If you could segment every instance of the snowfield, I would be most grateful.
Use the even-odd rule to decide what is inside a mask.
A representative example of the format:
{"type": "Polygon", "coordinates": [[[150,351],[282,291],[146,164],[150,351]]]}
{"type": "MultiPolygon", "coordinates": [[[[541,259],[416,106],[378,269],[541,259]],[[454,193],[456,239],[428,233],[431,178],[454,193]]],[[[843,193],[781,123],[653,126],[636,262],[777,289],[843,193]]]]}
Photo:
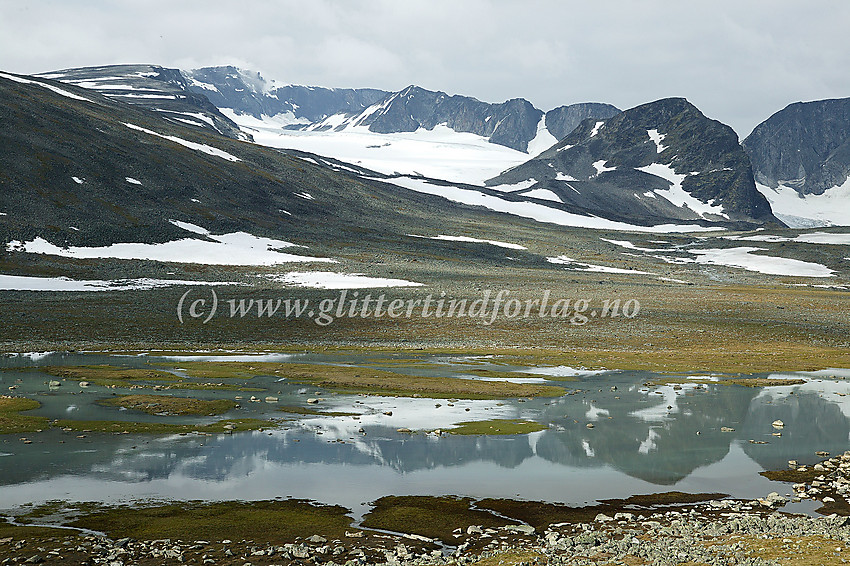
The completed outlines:
{"type": "Polygon", "coordinates": [[[793,188],[780,185],[775,189],[756,183],[757,189],[767,198],[776,217],[792,228],[800,228],[824,226],[850,226],[850,177],[843,184],[829,189],[820,195],[809,194],[803,197],[793,188]]]}
{"type": "Polygon", "coordinates": [[[222,109],[223,113],[239,125],[245,132],[250,133],[257,144],[284,149],[295,149],[330,157],[386,174],[403,174],[418,175],[464,183],[479,184],[509,168],[524,162],[530,158],[529,154],[489,142],[486,138],[474,134],[456,132],[444,125],[438,125],[432,130],[420,129],[414,132],[383,134],[373,133],[364,126],[349,126],[342,131],[303,131],[282,129],[285,125],[299,122],[293,117],[279,116],[269,119],[260,120],[248,115],[241,115],[227,109],[222,109]]]}

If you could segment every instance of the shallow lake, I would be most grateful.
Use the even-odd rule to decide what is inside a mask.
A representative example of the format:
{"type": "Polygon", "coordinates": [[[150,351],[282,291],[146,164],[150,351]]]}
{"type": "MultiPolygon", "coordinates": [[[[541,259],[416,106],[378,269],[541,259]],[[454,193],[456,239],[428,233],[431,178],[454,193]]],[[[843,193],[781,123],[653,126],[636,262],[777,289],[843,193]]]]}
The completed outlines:
{"type": "MultiPolygon", "coordinates": [[[[489,359],[423,355],[408,363],[396,363],[386,352],[374,355],[280,354],[251,357],[170,357],[56,353],[0,358],[2,391],[38,400],[43,406],[30,413],[54,419],[152,421],[200,423],[216,418],[158,416],[97,405],[96,400],[137,391],[93,386],[82,388],[70,379],[51,389],[41,366],[106,364],[130,367],[149,367],[153,364],[207,359],[337,364],[390,369],[400,373],[471,378],[470,368],[517,372],[516,380],[560,385],[569,393],[561,397],[495,401],[405,398],[336,394],[265,375],[244,382],[265,391],[253,393],[226,391],[170,391],[162,393],[213,399],[241,397],[239,407],[217,418],[253,417],[281,419],[281,427],[262,431],[214,435],[193,434],[161,436],[89,433],[83,437],[54,428],[38,433],[0,435],[0,509],[53,500],[114,502],[141,499],[255,500],[289,496],[345,505],[360,514],[365,504],[387,494],[456,495],[517,498],[578,504],[661,491],[718,492],[746,498],[761,497],[772,491],[790,494],[790,485],[771,482],[758,475],[759,470],[787,468],[789,458],[808,464],[819,460],[815,451],[841,453],[850,448],[850,370],[760,376],[805,379],[805,384],[759,388],[720,384],[721,376],[698,376],[718,381],[707,384],[647,385],[648,380],[677,376],[625,371],[583,372],[561,367],[546,369],[491,364],[489,359]],[[548,428],[526,435],[490,436],[434,435],[423,431],[448,428],[461,421],[517,418],[535,420],[548,428]],[[359,416],[294,415],[281,412],[278,406],[308,406],[305,399],[321,395],[320,410],[354,412],[359,416]],[[780,430],[770,424],[779,418],[786,425],[780,430]],[[418,433],[397,432],[402,426],[418,433]]],[[[812,505],[804,502],[785,509],[808,511],[812,505]]]]}

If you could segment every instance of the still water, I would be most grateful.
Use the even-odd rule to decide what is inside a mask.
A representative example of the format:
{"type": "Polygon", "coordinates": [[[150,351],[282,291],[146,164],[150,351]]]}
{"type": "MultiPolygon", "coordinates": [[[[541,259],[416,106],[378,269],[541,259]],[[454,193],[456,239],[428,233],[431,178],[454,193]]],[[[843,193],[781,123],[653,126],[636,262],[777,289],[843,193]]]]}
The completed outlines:
{"type": "MultiPolygon", "coordinates": [[[[506,497],[577,504],[660,491],[719,492],[748,499],[774,492],[787,493],[790,486],[765,480],[758,471],[785,468],[789,459],[812,464],[819,449],[838,454],[850,448],[850,370],[770,375],[775,378],[804,378],[806,384],[758,388],[729,385],[644,385],[658,374],[620,371],[584,372],[566,368],[549,368],[546,382],[564,387],[569,394],[553,399],[456,401],[333,394],[270,376],[252,378],[246,385],[263,388],[265,392],[177,391],[167,393],[212,399],[242,397],[240,407],[218,418],[260,417],[282,420],[279,429],[226,435],[186,435],[156,436],[86,433],[85,438],[57,429],[22,435],[0,435],[0,509],[53,500],[115,502],[145,499],[255,500],[291,496],[344,505],[359,514],[367,503],[385,495],[462,495],[476,497],[506,497]],[[533,434],[508,436],[463,436],[397,432],[402,427],[420,431],[448,428],[461,421],[524,417],[548,426],[533,434]],[[355,412],[358,417],[299,416],[278,411],[280,405],[306,406],[307,396],[322,395],[321,410],[355,412]],[[249,402],[250,395],[277,397],[277,402],[249,402]],[[786,424],[779,437],[771,423],[778,418],[786,424]]],[[[388,355],[275,354],[245,357],[165,357],[54,353],[6,357],[0,361],[0,386],[4,393],[15,384],[14,394],[36,399],[43,405],[32,413],[53,419],[155,421],[195,423],[214,421],[192,417],[159,417],[97,405],[96,400],[136,391],[91,386],[83,389],[69,379],[56,389],[47,386],[51,378],[39,366],[107,364],[134,367],[158,363],[209,359],[382,366],[388,355]]],[[[491,365],[486,359],[422,356],[414,367],[385,366],[401,373],[472,378],[470,367],[517,372],[517,381],[541,382],[541,376],[520,373],[522,366],[491,365]]]]}

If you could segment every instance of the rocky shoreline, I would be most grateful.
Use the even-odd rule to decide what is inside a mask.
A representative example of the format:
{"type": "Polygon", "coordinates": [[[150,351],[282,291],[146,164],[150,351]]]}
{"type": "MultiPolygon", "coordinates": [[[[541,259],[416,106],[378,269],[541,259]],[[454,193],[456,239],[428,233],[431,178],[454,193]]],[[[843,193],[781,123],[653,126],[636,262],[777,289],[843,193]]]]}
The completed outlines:
{"type": "Polygon", "coordinates": [[[39,527],[25,526],[19,536],[10,530],[0,531],[0,564],[68,564],[118,566],[168,564],[207,564],[243,566],[313,564],[360,566],[368,564],[409,565],[523,565],[648,564],[660,566],[683,564],[734,565],[803,564],[841,564],[850,550],[850,518],[834,514],[816,517],[783,513],[775,509],[783,498],[773,495],[758,501],[715,500],[653,511],[600,513],[591,521],[558,523],[537,529],[529,524],[494,526],[470,525],[453,530],[454,541],[440,541],[417,535],[354,529],[335,539],[316,534],[279,545],[249,540],[137,540],[55,530],[39,532],[39,527]]]}

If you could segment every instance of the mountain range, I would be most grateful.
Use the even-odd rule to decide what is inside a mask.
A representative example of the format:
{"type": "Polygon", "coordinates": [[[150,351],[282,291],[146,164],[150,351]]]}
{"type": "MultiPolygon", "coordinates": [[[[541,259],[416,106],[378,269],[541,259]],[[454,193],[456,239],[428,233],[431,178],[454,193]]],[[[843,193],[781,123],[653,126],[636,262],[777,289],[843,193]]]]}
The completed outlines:
{"type": "Polygon", "coordinates": [[[584,103],[562,106],[543,113],[525,99],[515,99],[497,104],[486,103],[470,97],[431,91],[412,85],[398,92],[389,92],[373,89],[332,89],[292,85],[279,86],[266,80],[258,73],[243,71],[231,66],[198,69],[184,72],[190,83],[189,87],[193,92],[206,95],[214,105],[259,119],[282,114],[290,116],[289,128],[313,131],[340,131],[349,126],[362,126],[375,133],[413,132],[421,128],[429,130],[441,124],[457,132],[471,133],[487,138],[490,142],[526,152],[530,143],[545,131],[556,141],[569,133],[585,118],[609,118],[620,111],[613,105],[598,103],[584,103]]]}
{"type": "MultiPolygon", "coordinates": [[[[791,105],[758,126],[742,145],[732,128],[708,118],[684,98],[664,99],[623,111],[604,103],[567,104],[544,113],[522,98],[496,104],[411,86],[395,93],[376,89],[344,89],[278,84],[256,73],[227,66],[182,71],[151,65],[121,65],[54,71],[31,79],[46,84],[66,84],[114,115],[130,113],[126,120],[158,135],[186,138],[185,127],[209,141],[208,136],[253,142],[260,153],[262,146],[277,147],[335,173],[356,173],[359,179],[382,179],[442,196],[453,186],[467,192],[461,203],[474,191],[506,202],[552,209],[554,214],[603,219],[634,226],[686,223],[696,226],[731,226],[842,224],[838,212],[850,207],[850,197],[836,199],[849,173],[850,99],[791,105]],[[151,111],[171,127],[151,121],[151,111]],[[823,214],[824,205],[834,213],[823,214]]],[[[45,179],[53,179],[55,165],[33,164],[33,154],[54,156],[55,146],[37,148],[27,130],[33,128],[14,106],[11,115],[17,128],[4,155],[12,187],[35,171],[45,179]]],[[[100,169],[95,175],[67,175],[57,187],[67,186],[67,178],[86,179],[85,183],[111,182],[119,168],[136,181],[140,170],[152,173],[149,162],[166,162],[167,155],[126,154],[122,164],[114,161],[123,140],[102,139],[99,147],[114,147],[109,164],[103,155],[62,155],[66,163],[89,163],[100,169]]],[[[232,196],[242,186],[263,187],[263,211],[304,207],[305,203],[278,195],[268,180],[249,181],[250,174],[241,171],[226,180],[232,196]]],[[[96,237],[62,230],[66,242],[119,241],[130,234],[121,214],[108,213],[94,222],[96,237]]],[[[184,173],[183,191],[212,195],[225,190],[222,180],[184,173]]],[[[136,231],[135,238],[173,237],[180,231],[159,212],[143,214],[163,222],[136,231]]],[[[45,217],[31,219],[31,226],[5,227],[7,237],[32,237],[54,212],[60,218],[74,208],[53,211],[45,205],[45,217]]],[[[165,186],[166,172],[158,194],[147,203],[179,201],[180,188],[165,186]]],[[[140,207],[120,192],[99,195],[120,209],[140,207]]],[[[88,136],[80,123],[71,125],[65,139],[79,138],[79,152],[88,136]]],[[[220,229],[245,228],[247,220],[224,222],[219,216],[211,225],[220,229]]],[[[295,187],[312,183],[293,179],[288,194],[296,193],[295,187]]],[[[245,146],[222,151],[237,157],[245,146]]],[[[115,190],[105,185],[87,195],[115,190]]],[[[350,183],[350,174],[337,182],[350,183]]]]}

